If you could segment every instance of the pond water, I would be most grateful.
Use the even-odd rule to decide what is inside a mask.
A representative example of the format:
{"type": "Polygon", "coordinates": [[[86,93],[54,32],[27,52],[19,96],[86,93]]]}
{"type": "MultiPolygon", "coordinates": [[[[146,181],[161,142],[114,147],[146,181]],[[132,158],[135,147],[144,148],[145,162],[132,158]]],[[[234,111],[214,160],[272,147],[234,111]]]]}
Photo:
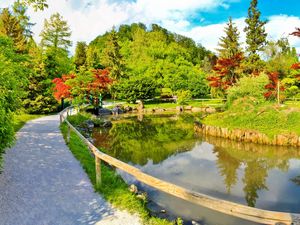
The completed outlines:
{"type": "MultiPolygon", "coordinates": [[[[165,115],[124,115],[117,117],[110,117],[114,125],[109,129],[94,129],[93,136],[96,146],[105,148],[108,154],[139,168],[146,173],[194,191],[238,203],[264,209],[300,213],[300,150],[289,147],[279,147],[235,142],[220,138],[204,137],[194,133],[194,121],[199,119],[200,115],[188,114],[165,115]]],[[[159,216],[173,218],[180,217],[187,221],[196,221],[202,224],[213,225],[254,224],[192,204],[151,188],[136,181],[133,177],[119,171],[125,180],[129,183],[136,183],[142,190],[146,190],[151,201],[148,207],[153,208],[161,207],[166,210],[167,214],[160,213],[159,216]]]]}

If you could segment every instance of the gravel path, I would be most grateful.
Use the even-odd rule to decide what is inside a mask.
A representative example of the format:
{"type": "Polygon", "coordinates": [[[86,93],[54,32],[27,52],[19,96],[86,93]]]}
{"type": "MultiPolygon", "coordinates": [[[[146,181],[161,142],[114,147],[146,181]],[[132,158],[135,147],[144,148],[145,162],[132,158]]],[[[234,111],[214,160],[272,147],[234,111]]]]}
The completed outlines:
{"type": "Polygon", "coordinates": [[[99,195],[95,193],[89,180],[79,163],[73,156],[66,145],[59,129],[59,117],[55,115],[34,120],[26,124],[17,134],[17,142],[15,146],[7,151],[4,157],[4,164],[3,171],[0,175],[0,225],[86,225],[90,224],[105,225],[140,225],[138,217],[113,208],[99,195]]]}

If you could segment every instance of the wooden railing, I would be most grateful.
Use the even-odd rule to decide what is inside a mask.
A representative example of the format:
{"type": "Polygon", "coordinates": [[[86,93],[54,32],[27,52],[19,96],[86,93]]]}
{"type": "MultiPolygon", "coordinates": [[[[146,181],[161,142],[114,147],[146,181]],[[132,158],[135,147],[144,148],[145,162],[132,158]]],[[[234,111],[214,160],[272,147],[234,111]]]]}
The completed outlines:
{"type": "Polygon", "coordinates": [[[254,208],[224,200],[218,199],[204,194],[198,193],[154,177],[143,172],[139,169],[135,167],[125,163],[102,152],[98,149],[90,142],[67,120],[67,116],[79,112],[75,108],[69,107],[60,113],[60,121],[66,123],[68,127],[67,142],[70,142],[70,132],[71,130],[77,134],[80,138],[89,148],[95,157],[96,177],[96,184],[97,186],[101,185],[101,160],[133,176],[138,180],[156,189],[198,205],[232,216],[262,224],[283,225],[300,225],[300,214],[283,212],[278,212],[254,208]]]}

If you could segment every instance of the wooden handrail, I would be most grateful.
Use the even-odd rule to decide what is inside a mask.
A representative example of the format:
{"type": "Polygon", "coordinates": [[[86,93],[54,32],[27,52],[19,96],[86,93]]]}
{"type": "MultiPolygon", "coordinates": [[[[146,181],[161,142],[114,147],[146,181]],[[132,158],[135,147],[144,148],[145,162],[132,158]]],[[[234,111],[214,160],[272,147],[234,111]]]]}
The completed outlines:
{"type": "MultiPolygon", "coordinates": [[[[64,115],[67,112],[63,111],[60,115],[62,119],[60,120],[67,123],[69,129],[73,130],[88,147],[95,156],[96,174],[96,184],[101,186],[101,169],[100,164],[102,160],[111,165],[133,176],[138,180],[154,188],[174,196],[204,207],[229,215],[243,219],[263,224],[277,225],[281,224],[292,225],[300,225],[300,214],[295,213],[279,212],[260,209],[247,206],[216,198],[190,190],[162,180],[147,174],[135,167],[121,161],[102,152],[89,141],[70,123],[64,115]]],[[[69,137],[66,138],[69,140],[69,137]]],[[[72,108],[70,107],[66,109],[72,108]]],[[[68,131],[68,135],[70,135],[68,131]]]]}

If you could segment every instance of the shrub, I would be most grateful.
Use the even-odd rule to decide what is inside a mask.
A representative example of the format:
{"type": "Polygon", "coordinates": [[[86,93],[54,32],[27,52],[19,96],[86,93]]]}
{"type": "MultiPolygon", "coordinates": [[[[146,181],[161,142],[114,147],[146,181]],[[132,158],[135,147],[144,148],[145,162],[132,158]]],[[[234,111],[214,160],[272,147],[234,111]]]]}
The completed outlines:
{"type": "Polygon", "coordinates": [[[181,90],[177,92],[177,103],[181,105],[186,105],[188,100],[190,100],[192,96],[190,91],[188,90],[181,90]]]}
{"type": "Polygon", "coordinates": [[[86,113],[81,112],[75,115],[68,116],[68,121],[75,126],[79,126],[86,121],[90,119],[91,116],[90,115],[86,113]]]}
{"type": "Polygon", "coordinates": [[[263,94],[267,91],[265,90],[265,86],[269,81],[268,76],[264,74],[260,74],[259,76],[244,77],[239,80],[236,85],[227,90],[227,105],[230,107],[233,103],[235,100],[246,97],[253,97],[258,103],[262,103],[266,100],[265,99],[263,94]]]}

